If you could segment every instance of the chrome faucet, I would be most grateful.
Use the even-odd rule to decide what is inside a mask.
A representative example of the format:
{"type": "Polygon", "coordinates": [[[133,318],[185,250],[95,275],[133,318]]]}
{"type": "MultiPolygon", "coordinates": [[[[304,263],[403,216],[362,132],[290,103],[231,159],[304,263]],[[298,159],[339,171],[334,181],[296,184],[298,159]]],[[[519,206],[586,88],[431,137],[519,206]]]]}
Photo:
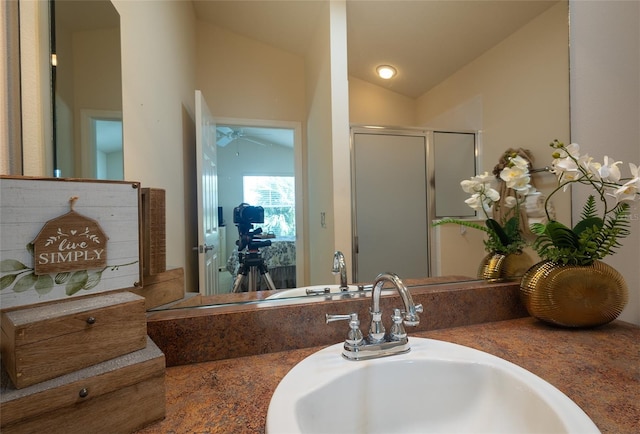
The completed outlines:
{"type": "Polygon", "coordinates": [[[371,314],[372,318],[368,336],[364,338],[359,328],[360,322],[356,313],[345,315],[326,315],[326,323],[341,320],[348,320],[350,328],[349,334],[344,344],[342,355],[349,360],[364,360],[405,353],[411,351],[404,325],[413,326],[418,325],[420,320],[418,314],[424,311],[421,304],[414,304],[410,292],[399,277],[392,273],[383,273],[378,275],[373,285],[371,314]],[[393,325],[387,335],[382,320],[382,313],[380,307],[380,299],[384,282],[391,282],[400,295],[404,305],[404,311],[395,308],[392,317],[393,325]]]}
{"type": "Polygon", "coordinates": [[[336,251],[334,254],[333,261],[332,274],[340,274],[340,285],[339,289],[342,291],[348,291],[347,273],[346,266],[346,262],[343,253],[340,251],[336,251]]]}

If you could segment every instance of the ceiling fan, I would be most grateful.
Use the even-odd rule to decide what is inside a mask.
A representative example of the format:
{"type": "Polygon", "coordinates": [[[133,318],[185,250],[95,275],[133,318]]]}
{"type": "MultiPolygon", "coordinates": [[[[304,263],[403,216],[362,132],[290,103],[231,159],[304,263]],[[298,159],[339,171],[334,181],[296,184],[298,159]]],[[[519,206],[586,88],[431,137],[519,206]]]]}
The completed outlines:
{"type": "Polygon", "coordinates": [[[262,146],[270,146],[274,145],[270,141],[261,139],[258,135],[269,135],[264,133],[250,132],[245,131],[245,128],[236,128],[236,129],[226,126],[216,127],[216,142],[218,146],[223,147],[236,140],[243,140],[262,146]]]}

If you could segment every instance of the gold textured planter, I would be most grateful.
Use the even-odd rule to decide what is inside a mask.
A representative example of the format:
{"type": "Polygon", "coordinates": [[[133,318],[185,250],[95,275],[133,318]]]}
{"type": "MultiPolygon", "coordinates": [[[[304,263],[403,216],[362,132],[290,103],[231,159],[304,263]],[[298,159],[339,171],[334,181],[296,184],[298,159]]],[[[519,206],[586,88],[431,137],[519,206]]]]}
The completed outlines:
{"type": "Polygon", "coordinates": [[[568,327],[592,327],[602,325],[612,321],[619,316],[628,301],[628,288],[621,274],[611,266],[599,261],[587,266],[565,265],[549,261],[542,261],[529,269],[522,278],[520,291],[521,299],[530,314],[534,317],[551,324],[568,327]]]}
{"type": "Polygon", "coordinates": [[[509,280],[521,278],[528,269],[532,266],[533,262],[532,258],[526,252],[518,252],[505,255],[500,253],[493,252],[484,257],[479,266],[477,276],[479,279],[483,279],[491,281],[509,280]]]}

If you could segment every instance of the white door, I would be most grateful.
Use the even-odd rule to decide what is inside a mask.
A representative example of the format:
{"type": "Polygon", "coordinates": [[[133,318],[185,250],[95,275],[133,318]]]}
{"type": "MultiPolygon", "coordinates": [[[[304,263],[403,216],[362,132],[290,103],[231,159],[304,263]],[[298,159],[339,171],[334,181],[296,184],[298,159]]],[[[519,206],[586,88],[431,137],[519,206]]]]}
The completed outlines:
{"type": "Polygon", "coordinates": [[[429,275],[426,182],[426,142],[424,136],[380,134],[358,134],[354,135],[355,213],[356,256],[354,260],[356,266],[357,282],[372,282],[380,272],[394,272],[404,279],[424,277],[429,275]]]}
{"type": "Polygon", "coordinates": [[[215,123],[200,90],[196,90],[195,95],[196,117],[196,160],[198,231],[199,277],[199,292],[203,295],[211,295],[219,293],[218,281],[219,259],[219,244],[218,221],[217,164],[215,123]]]}

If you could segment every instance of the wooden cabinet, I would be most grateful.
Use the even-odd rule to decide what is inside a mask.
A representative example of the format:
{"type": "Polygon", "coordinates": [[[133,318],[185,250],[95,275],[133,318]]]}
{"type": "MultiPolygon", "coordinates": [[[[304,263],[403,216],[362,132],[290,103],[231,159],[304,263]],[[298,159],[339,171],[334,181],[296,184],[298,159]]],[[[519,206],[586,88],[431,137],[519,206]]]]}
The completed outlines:
{"type": "Polygon", "coordinates": [[[145,348],[23,389],[15,389],[3,371],[0,419],[0,430],[3,434],[16,433],[108,433],[112,434],[132,432],[165,416],[165,359],[163,354],[153,342],[147,338],[145,348]]]}
{"type": "Polygon", "coordinates": [[[165,416],[165,356],[147,335],[145,299],[128,291],[121,291],[26,307],[2,312],[2,371],[0,401],[0,429],[1,433],[86,433],[91,432],[130,433],[165,416]]]}

